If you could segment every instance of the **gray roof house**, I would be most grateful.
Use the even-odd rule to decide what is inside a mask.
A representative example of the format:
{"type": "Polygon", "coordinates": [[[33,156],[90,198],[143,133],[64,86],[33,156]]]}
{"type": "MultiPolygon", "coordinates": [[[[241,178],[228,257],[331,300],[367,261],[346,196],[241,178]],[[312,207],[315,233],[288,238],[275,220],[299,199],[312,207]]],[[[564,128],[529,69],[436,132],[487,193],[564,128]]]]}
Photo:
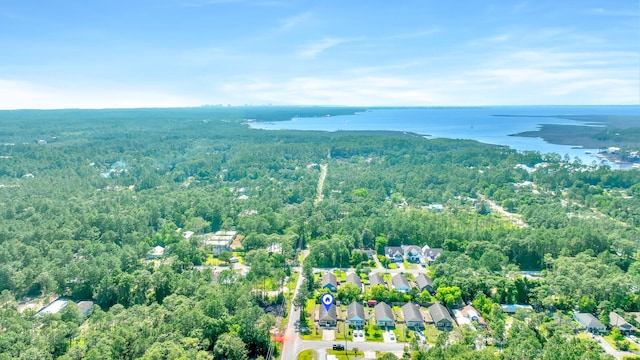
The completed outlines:
{"type": "Polygon", "coordinates": [[[337,291],[337,281],[336,277],[333,273],[329,272],[326,272],[322,277],[321,282],[321,288],[325,288],[330,290],[334,292],[337,291]]]}
{"type": "Polygon", "coordinates": [[[409,291],[410,291],[411,287],[407,279],[406,278],[403,274],[397,274],[393,276],[392,281],[394,287],[396,291],[397,291],[405,293],[409,291]]]}
{"type": "Polygon", "coordinates": [[[448,309],[445,306],[438,302],[436,302],[429,308],[429,312],[433,320],[436,327],[440,330],[453,330],[453,319],[449,313],[448,309]]]}
{"type": "Polygon", "coordinates": [[[407,327],[415,329],[424,329],[424,321],[418,305],[409,302],[402,306],[403,315],[407,327]]]}
{"type": "Polygon", "coordinates": [[[347,306],[347,320],[350,326],[355,327],[362,327],[365,325],[366,321],[363,305],[359,302],[354,301],[347,306]]]}
{"type": "Polygon", "coordinates": [[[433,286],[433,280],[425,275],[425,274],[420,273],[422,274],[417,275],[415,279],[415,282],[419,289],[422,291],[426,290],[432,293],[436,291],[435,290],[433,286]]]}
{"type": "Polygon", "coordinates": [[[370,286],[372,287],[376,285],[382,285],[386,287],[387,287],[387,285],[383,278],[380,274],[376,273],[371,273],[369,276],[370,286]]]}
{"type": "Polygon", "coordinates": [[[585,330],[592,333],[596,333],[596,334],[605,332],[606,328],[596,317],[589,313],[575,313],[573,317],[581,326],[585,328],[585,330]]]}
{"type": "Polygon", "coordinates": [[[395,326],[395,322],[393,314],[390,306],[384,302],[380,302],[374,307],[374,311],[376,324],[380,327],[391,327],[395,326]]]}
{"type": "Polygon", "coordinates": [[[403,262],[404,258],[403,259],[404,251],[401,247],[389,247],[389,246],[384,248],[385,254],[386,257],[392,262],[403,262]]]}
{"type": "Polygon", "coordinates": [[[92,301],[81,301],[77,303],[78,308],[82,316],[87,316],[89,313],[94,304],[94,302],[92,301]]]}
{"type": "Polygon", "coordinates": [[[409,245],[405,246],[401,246],[404,251],[404,256],[409,262],[418,263],[423,262],[423,255],[422,250],[420,247],[413,245],[409,245]]]}
{"type": "Polygon", "coordinates": [[[444,251],[444,249],[440,248],[431,248],[427,245],[425,245],[422,249],[423,254],[425,263],[429,264],[427,265],[432,265],[435,261],[444,251]]]}
{"type": "Polygon", "coordinates": [[[346,277],[346,282],[348,282],[352,283],[357,286],[360,290],[363,290],[363,285],[358,274],[354,273],[348,273],[346,277]]]}
{"type": "Polygon", "coordinates": [[[324,305],[319,306],[319,310],[318,319],[319,325],[322,326],[329,327],[337,325],[337,314],[336,305],[332,304],[327,312],[327,310],[324,305]]]}
{"type": "Polygon", "coordinates": [[[621,316],[614,312],[610,312],[609,317],[610,325],[619,329],[621,334],[626,335],[634,335],[638,329],[630,324],[621,316]]]}

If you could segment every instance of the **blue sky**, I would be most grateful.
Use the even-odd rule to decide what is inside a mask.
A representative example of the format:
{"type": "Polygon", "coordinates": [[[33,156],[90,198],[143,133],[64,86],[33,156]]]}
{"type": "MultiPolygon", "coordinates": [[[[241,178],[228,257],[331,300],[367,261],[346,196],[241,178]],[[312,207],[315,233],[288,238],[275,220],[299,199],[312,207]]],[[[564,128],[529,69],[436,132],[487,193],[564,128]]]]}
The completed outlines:
{"type": "Polygon", "coordinates": [[[370,1],[206,0],[77,0],[5,1],[0,9],[0,109],[31,108],[72,108],[196,106],[204,104],[321,104],[377,106],[398,105],[640,104],[640,3],[636,0],[429,1],[370,1]]]}

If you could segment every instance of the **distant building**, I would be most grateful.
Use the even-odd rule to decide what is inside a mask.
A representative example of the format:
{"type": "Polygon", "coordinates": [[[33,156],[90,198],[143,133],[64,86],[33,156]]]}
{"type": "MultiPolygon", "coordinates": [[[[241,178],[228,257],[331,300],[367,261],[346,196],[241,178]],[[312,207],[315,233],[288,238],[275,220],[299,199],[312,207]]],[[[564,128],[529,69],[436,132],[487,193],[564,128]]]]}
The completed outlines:
{"type": "Polygon", "coordinates": [[[466,325],[476,325],[483,328],[487,328],[487,324],[485,320],[475,308],[474,309],[472,305],[468,305],[463,308],[459,310],[454,310],[454,314],[456,318],[456,322],[457,322],[459,326],[466,325]]]}
{"type": "Polygon", "coordinates": [[[402,306],[403,316],[407,327],[415,329],[424,329],[424,321],[419,306],[413,303],[409,302],[402,306]]]}
{"type": "Polygon", "coordinates": [[[324,305],[319,306],[318,322],[320,326],[329,327],[333,327],[337,325],[337,314],[336,305],[332,304],[327,311],[324,305]]]}
{"type": "Polygon", "coordinates": [[[402,246],[404,258],[408,261],[414,263],[424,263],[422,251],[420,247],[412,245],[407,245],[409,246],[402,246]]]}
{"type": "Polygon", "coordinates": [[[391,327],[395,326],[395,320],[391,309],[389,305],[384,302],[381,302],[374,306],[374,311],[376,324],[380,327],[391,327]]]}
{"type": "Polygon", "coordinates": [[[150,250],[147,254],[149,258],[161,258],[164,254],[164,247],[160,246],[156,246],[150,250]]]}
{"type": "Polygon", "coordinates": [[[510,304],[501,304],[502,310],[505,313],[513,314],[518,310],[523,309],[533,311],[533,307],[530,305],[510,304]]]}
{"type": "Polygon", "coordinates": [[[431,204],[427,206],[430,212],[433,212],[438,213],[442,212],[444,208],[442,204],[431,204]]]}
{"type": "Polygon", "coordinates": [[[637,332],[637,328],[630,324],[621,316],[614,312],[610,312],[609,317],[610,325],[613,327],[618,328],[621,334],[626,335],[633,335],[637,332]]]}
{"type": "Polygon", "coordinates": [[[429,277],[424,274],[420,273],[422,274],[417,275],[415,279],[415,282],[418,288],[422,291],[426,290],[430,292],[431,293],[435,293],[435,289],[433,286],[433,280],[429,277]]]}
{"type": "Polygon", "coordinates": [[[446,330],[448,331],[453,329],[453,324],[454,322],[448,310],[445,306],[438,302],[436,302],[429,308],[429,312],[434,322],[434,325],[440,330],[446,330]]]}
{"type": "Polygon", "coordinates": [[[322,276],[321,283],[321,288],[325,288],[328,289],[333,292],[337,291],[337,279],[335,275],[333,273],[329,272],[324,272],[326,273],[322,276]]]}
{"type": "Polygon", "coordinates": [[[346,282],[351,283],[358,287],[362,292],[363,289],[363,285],[358,274],[354,273],[348,273],[346,277],[346,282]]]}
{"type": "Polygon", "coordinates": [[[59,312],[68,304],[69,300],[68,300],[60,298],[57,299],[40,310],[37,314],[43,316],[43,315],[52,314],[56,314],[59,312]]]}
{"type": "Polygon", "coordinates": [[[381,275],[377,273],[371,273],[369,276],[369,280],[371,288],[372,287],[376,285],[382,285],[386,288],[387,287],[387,283],[386,283],[381,275]]]}
{"type": "Polygon", "coordinates": [[[77,303],[77,305],[81,315],[84,316],[88,316],[88,315],[94,304],[94,302],[92,301],[81,301],[77,303]]]}
{"type": "Polygon", "coordinates": [[[366,324],[366,319],[364,309],[361,303],[355,301],[347,306],[347,320],[350,326],[355,327],[362,327],[366,324]]]}
{"type": "Polygon", "coordinates": [[[596,317],[589,313],[575,313],[573,317],[575,321],[579,323],[585,330],[591,333],[598,334],[606,332],[606,328],[596,317]]]}
{"type": "Polygon", "coordinates": [[[212,234],[211,233],[203,235],[203,245],[213,247],[212,252],[215,257],[226,251],[232,251],[231,244],[234,240],[237,234],[237,231],[218,231],[212,234]]]}
{"type": "Polygon", "coordinates": [[[385,247],[384,249],[386,258],[390,260],[392,262],[403,262],[404,260],[403,255],[404,257],[404,250],[400,247],[385,247]]]}
{"type": "Polygon", "coordinates": [[[427,245],[425,245],[422,249],[424,260],[425,263],[430,266],[431,265],[435,262],[438,257],[444,252],[444,249],[440,248],[431,248],[427,245]]]}
{"type": "Polygon", "coordinates": [[[410,291],[411,287],[408,281],[404,275],[402,274],[397,274],[393,276],[392,281],[395,290],[401,292],[405,293],[410,291]]]}

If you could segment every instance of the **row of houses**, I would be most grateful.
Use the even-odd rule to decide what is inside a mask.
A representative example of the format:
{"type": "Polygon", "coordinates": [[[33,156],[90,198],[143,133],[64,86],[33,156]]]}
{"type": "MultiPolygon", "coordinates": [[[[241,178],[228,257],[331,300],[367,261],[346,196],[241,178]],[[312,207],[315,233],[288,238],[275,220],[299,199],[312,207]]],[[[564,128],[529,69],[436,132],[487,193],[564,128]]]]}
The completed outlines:
{"type": "Polygon", "coordinates": [[[402,262],[406,259],[408,262],[417,263],[424,265],[432,265],[435,260],[445,251],[441,248],[431,248],[427,245],[421,248],[421,247],[413,245],[403,245],[398,247],[389,246],[384,248],[385,257],[392,262],[402,262]]]}
{"type": "MultiPolygon", "coordinates": [[[[423,308],[416,304],[412,303],[406,303],[401,309],[404,322],[408,328],[420,330],[425,328],[425,323],[433,323],[438,329],[445,330],[452,330],[454,321],[446,307],[440,303],[437,302],[428,308],[428,315],[423,313],[423,308]]],[[[390,306],[386,302],[381,302],[374,306],[373,317],[376,325],[381,328],[391,328],[396,326],[397,320],[390,306]]],[[[352,302],[346,307],[347,312],[345,320],[351,328],[360,328],[364,327],[368,320],[366,315],[364,306],[359,302],[352,302]]],[[[337,326],[338,317],[336,304],[332,304],[327,310],[324,306],[319,306],[318,319],[319,325],[325,327],[333,327],[337,326]]]]}
{"type": "MultiPolygon", "coordinates": [[[[417,287],[421,291],[426,290],[434,294],[435,290],[433,284],[433,280],[424,274],[417,275],[413,283],[410,283],[406,277],[402,274],[397,274],[392,277],[392,287],[397,291],[405,293],[410,291],[413,287],[417,287]]],[[[338,282],[336,276],[330,272],[323,273],[321,280],[321,288],[327,289],[333,292],[337,291],[338,287],[338,282]]],[[[377,273],[373,273],[369,275],[369,282],[370,286],[381,285],[388,288],[388,286],[381,275],[377,273]]],[[[356,273],[348,273],[346,277],[345,283],[352,283],[362,290],[364,290],[364,287],[360,278],[356,273]]]]}
{"type": "MultiPolygon", "coordinates": [[[[607,329],[606,326],[596,318],[593,314],[587,313],[574,313],[573,318],[579,324],[588,332],[596,334],[606,333],[607,329]]],[[[622,335],[632,335],[637,332],[637,328],[630,324],[620,315],[614,312],[609,312],[609,322],[612,328],[618,328],[622,335]]]]}

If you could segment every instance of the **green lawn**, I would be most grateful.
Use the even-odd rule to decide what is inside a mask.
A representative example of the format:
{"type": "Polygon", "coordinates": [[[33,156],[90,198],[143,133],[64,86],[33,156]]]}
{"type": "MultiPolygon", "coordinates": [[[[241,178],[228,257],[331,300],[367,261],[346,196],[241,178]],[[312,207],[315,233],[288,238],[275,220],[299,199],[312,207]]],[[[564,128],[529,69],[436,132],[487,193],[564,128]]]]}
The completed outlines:
{"type": "MultiPolygon", "coordinates": [[[[617,345],[616,342],[611,335],[606,335],[608,336],[603,336],[603,339],[614,348],[620,350],[617,345]]],[[[637,345],[630,341],[629,340],[630,345],[629,347],[629,351],[636,351],[640,350],[640,349],[637,345]]]]}
{"type": "MultiPolygon", "coordinates": [[[[364,355],[365,354],[361,351],[356,352],[351,349],[347,349],[349,350],[328,350],[327,353],[333,355],[335,355],[338,359],[345,360],[350,359],[356,357],[363,357],[364,355]]],[[[353,347],[357,348],[357,345],[353,347]]]]}
{"type": "Polygon", "coordinates": [[[413,336],[414,331],[412,330],[408,330],[407,332],[407,336],[405,339],[405,333],[406,325],[404,324],[398,324],[394,330],[397,342],[410,342],[413,338],[414,334],[413,336]]]}
{"type": "Polygon", "coordinates": [[[366,341],[371,342],[383,342],[383,330],[378,328],[373,322],[374,321],[370,321],[368,322],[369,326],[365,326],[365,337],[366,341]]]}
{"type": "Polygon", "coordinates": [[[298,355],[298,360],[318,360],[318,355],[316,351],[311,349],[310,349],[302,351],[298,355]]]}
{"type": "Polygon", "coordinates": [[[438,335],[442,332],[433,326],[435,325],[429,324],[425,324],[425,330],[424,332],[427,338],[427,341],[432,344],[435,344],[437,340],[438,335]]]}

